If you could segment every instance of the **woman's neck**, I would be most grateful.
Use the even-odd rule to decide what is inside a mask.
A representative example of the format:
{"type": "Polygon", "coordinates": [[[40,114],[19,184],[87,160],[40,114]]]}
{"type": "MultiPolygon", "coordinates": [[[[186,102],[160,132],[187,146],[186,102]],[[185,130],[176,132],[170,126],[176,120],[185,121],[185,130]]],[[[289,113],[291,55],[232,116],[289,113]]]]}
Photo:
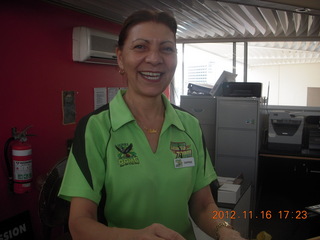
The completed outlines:
{"type": "Polygon", "coordinates": [[[164,104],[162,100],[162,96],[161,95],[157,97],[153,98],[149,97],[134,96],[129,93],[131,92],[125,92],[124,99],[126,103],[134,117],[137,123],[144,133],[149,143],[151,149],[154,154],[157,150],[159,139],[160,134],[164,120],[165,116],[165,109],[164,104]]]}
{"type": "Polygon", "coordinates": [[[124,99],[131,112],[138,122],[139,121],[153,121],[160,118],[163,118],[164,116],[165,109],[161,95],[156,97],[148,97],[138,96],[136,95],[134,96],[128,92],[124,94],[124,99]]]}

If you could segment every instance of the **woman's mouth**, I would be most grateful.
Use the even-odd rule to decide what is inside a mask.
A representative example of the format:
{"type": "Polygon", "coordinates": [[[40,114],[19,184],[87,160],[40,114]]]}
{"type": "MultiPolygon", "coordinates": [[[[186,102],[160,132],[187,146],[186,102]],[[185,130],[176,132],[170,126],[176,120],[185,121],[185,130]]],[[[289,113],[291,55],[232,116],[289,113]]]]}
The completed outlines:
{"type": "Polygon", "coordinates": [[[146,79],[152,81],[158,81],[160,78],[162,74],[159,72],[140,72],[141,75],[146,79]]]}

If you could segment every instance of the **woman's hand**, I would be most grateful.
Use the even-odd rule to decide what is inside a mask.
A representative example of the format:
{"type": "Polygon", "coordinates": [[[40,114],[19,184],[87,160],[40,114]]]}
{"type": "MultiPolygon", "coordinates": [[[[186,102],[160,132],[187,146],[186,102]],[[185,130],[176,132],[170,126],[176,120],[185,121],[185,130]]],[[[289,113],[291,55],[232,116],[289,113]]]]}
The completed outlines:
{"type": "Polygon", "coordinates": [[[159,239],[168,240],[185,240],[180,234],[160,224],[155,223],[145,228],[140,230],[136,230],[136,233],[133,239],[134,240],[161,240],[159,239]]]}
{"type": "Polygon", "coordinates": [[[240,236],[240,233],[230,228],[223,227],[221,228],[220,228],[218,232],[219,236],[219,240],[246,240],[240,236]]]}

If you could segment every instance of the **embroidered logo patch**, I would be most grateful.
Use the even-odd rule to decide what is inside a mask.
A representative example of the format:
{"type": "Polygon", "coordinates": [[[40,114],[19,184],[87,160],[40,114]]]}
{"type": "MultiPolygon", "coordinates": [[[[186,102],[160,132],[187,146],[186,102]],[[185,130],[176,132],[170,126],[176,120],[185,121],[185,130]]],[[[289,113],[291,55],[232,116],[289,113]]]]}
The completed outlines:
{"type": "Polygon", "coordinates": [[[120,167],[123,167],[129,165],[133,165],[140,164],[139,159],[137,155],[133,150],[133,144],[131,143],[120,143],[122,144],[117,144],[115,147],[118,151],[119,152],[117,156],[120,167]]]}
{"type": "Polygon", "coordinates": [[[192,151],[190,145],[188,145],[184,142],[171,142],[170,149],[176,156],[175,155],[174,163],[174,167],[177,168],[195,167],[195,162],[193,157],[192,156],[192,151]]]}
{"type": "Polygon", "coordinates": [[[188,145],[184,142],[171,142],[170,149],[175,155],[176,153],[176,158],[185,158],[192,157],[192,150],[190,149],[190,145],[188,145]]]}

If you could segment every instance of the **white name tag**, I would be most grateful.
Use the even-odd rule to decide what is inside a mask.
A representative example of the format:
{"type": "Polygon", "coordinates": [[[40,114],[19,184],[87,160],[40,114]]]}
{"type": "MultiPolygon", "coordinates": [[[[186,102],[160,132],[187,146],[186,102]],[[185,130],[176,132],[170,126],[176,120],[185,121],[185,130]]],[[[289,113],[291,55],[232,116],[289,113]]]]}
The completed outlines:
{"type": "Polygon", "coordinates": [[[192,157],[188,157],[190,158],[180,158],[174,159],[174,162],[175,168],[180,168],[191,167],[195,166],[194,158],[192,157]]]}

